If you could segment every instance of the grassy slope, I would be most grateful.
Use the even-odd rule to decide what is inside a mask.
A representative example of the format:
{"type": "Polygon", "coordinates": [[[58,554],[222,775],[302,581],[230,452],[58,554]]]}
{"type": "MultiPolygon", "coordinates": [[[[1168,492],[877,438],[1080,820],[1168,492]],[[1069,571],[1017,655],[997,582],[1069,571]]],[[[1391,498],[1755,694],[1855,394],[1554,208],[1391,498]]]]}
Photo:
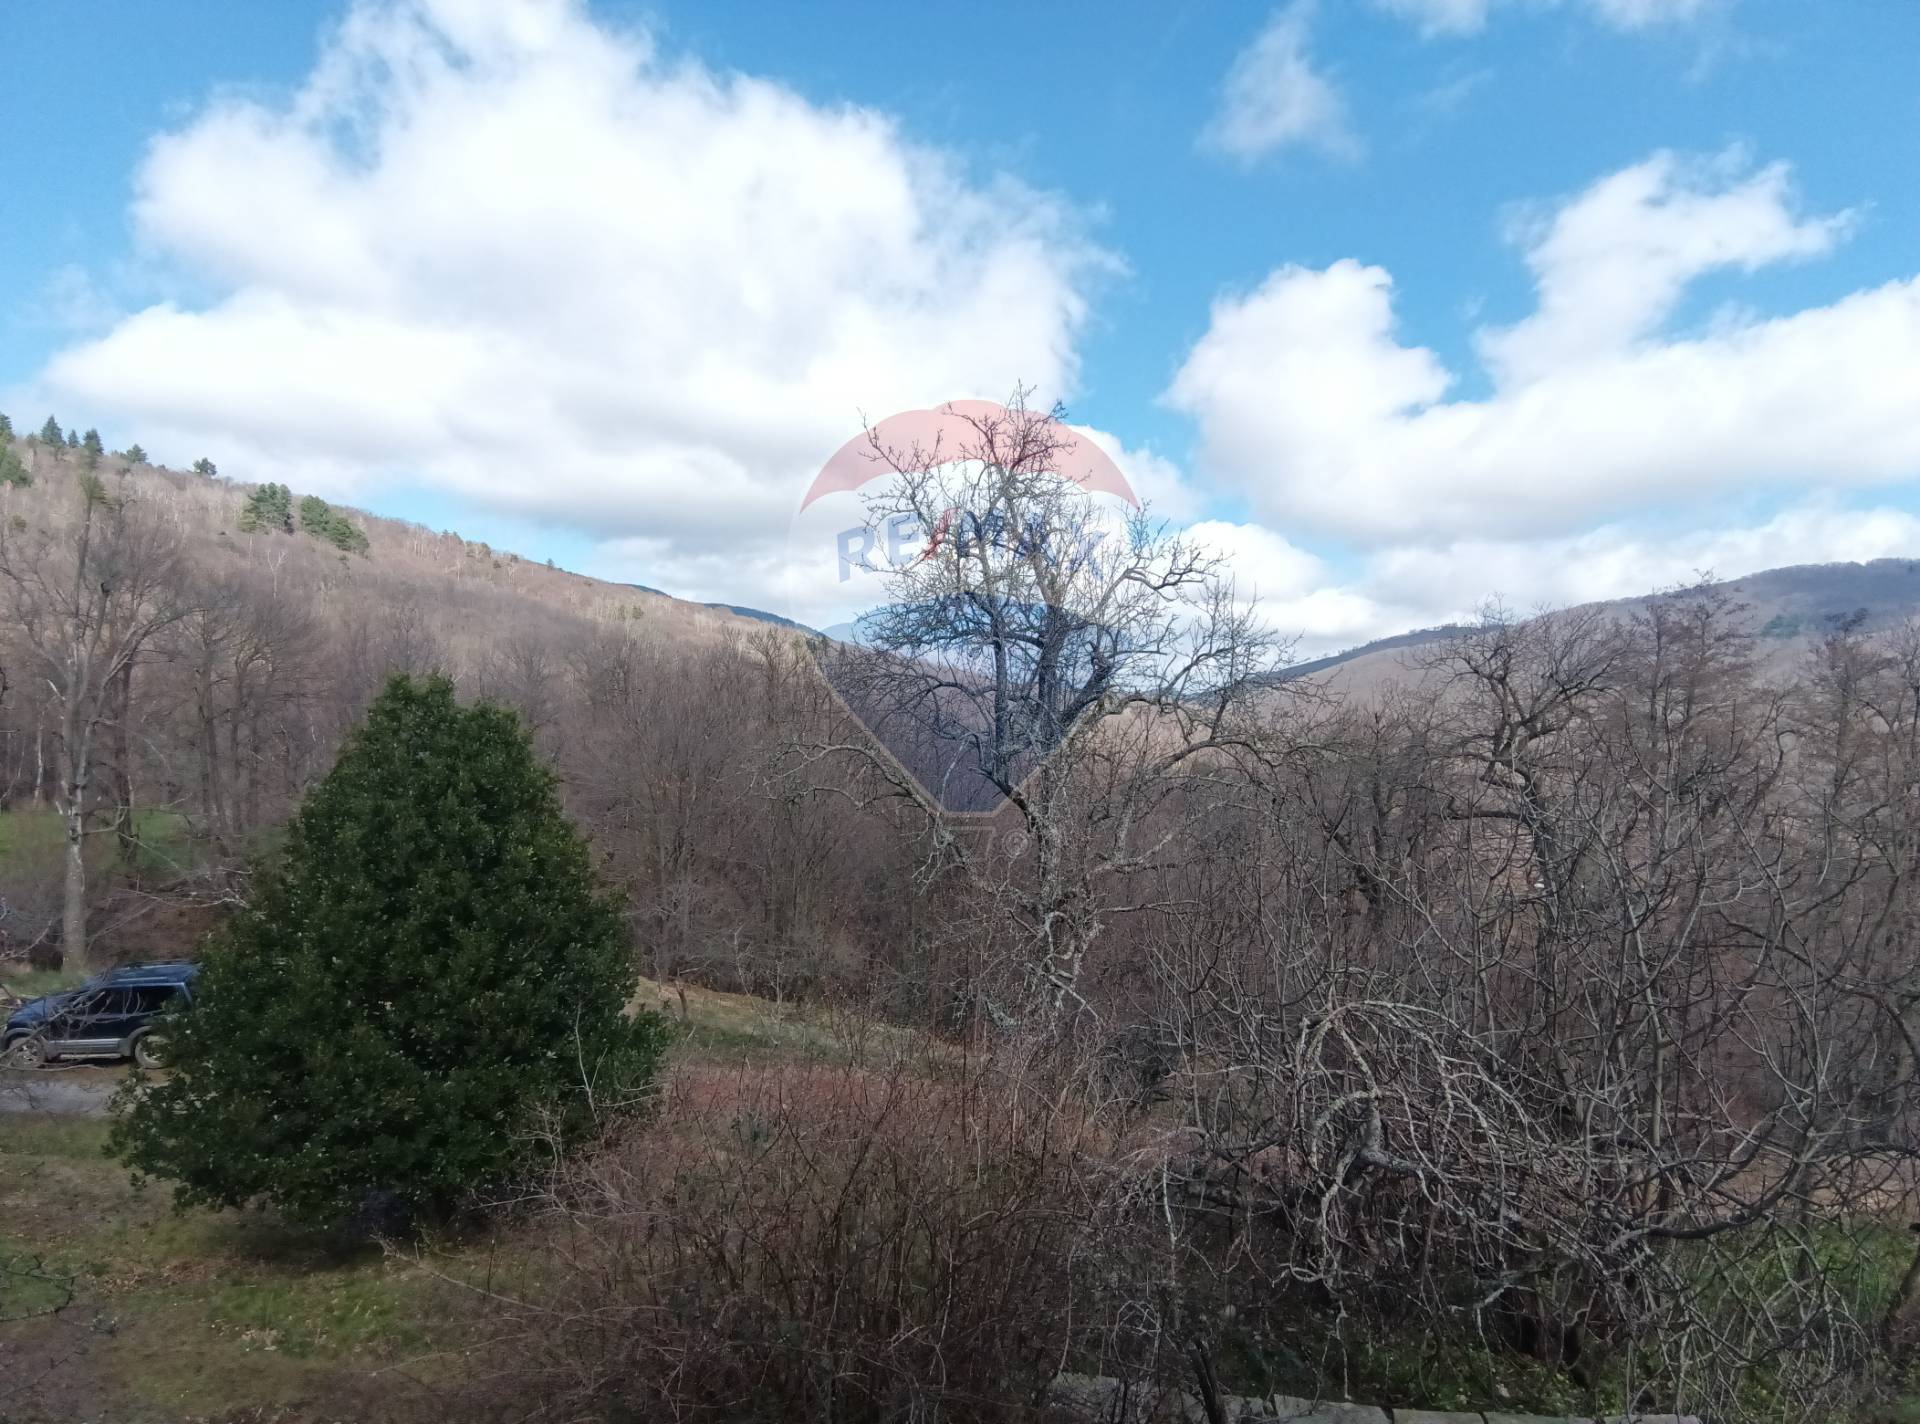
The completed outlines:
{"type": "MultiPolygon", "coordinates": [[[[434,1320],[452,1318],[435,1303],[447,1286],[415,1262],[370,1248],[345,1249],[313,1233],[290,1231],[260,1213],[170,1212],[163,1188],[135,1191],[121,1168],[101,1155],[107,1126],[100,1121],[0,1115],[0,1266],[0,1344],[0,1417],[9,1423],[89,1417],[166,1424],[202,1419],[273,1421],[447,1417],[433,1384],[457,1377],[456,1342],[436,1339],[434,1320]],[[74,1300],[55,1317],[21,1318],[55,1298],[70,1278],[74,1300]]],[[[826,1015],[739,995],[642,981],[636,1002],[662,1011],[682,1028],[674,1061],[688,1067],[844,1061],[911,1048],[902,1030],[860,1030],[826,1015]]],[[[1506,1353],[1488,1354],[1461,1341],[1383,1341],[1358,1348],[1347,1364],[1353,1397],[1468,1409],[1503,1400],[1510,1409],[1578,1410],[1580,1393],[1564,1376],[1506,1353]]],[[[1326,1345],[1319,1325],[1302,1320],[1300,1336],[1247,1350],[1223,1339],[1220,1363],[1237,1388],[1302,1390],[1295,1368],[1326,1345]]],[[[440,1266],[457,1274],[502,1262],[483,1253],[515,1249],[499,1243],[436,1254],[440,1266]]],[[[1920,1422],[1920,1398],[1893,1418],[1920,1422]]],[[[1878,1273],[1896,1268],[1898,1252],[1872,1264],[1878,1273]]]]}
{"type": "MultiPolygon", "coordinates": [[[[136,1191],[122,1168],[103,1156],[106,1122],[30,1114],[0,1114],[0,1268],[0,1368],[0,1419],[10,1424],[101,1416],[144,1424],[179,1424],[207,1417],[286,1422],[386,1417],[380,1409],[438,1416],[428,1385],[450,1367],[433,1336],[434,1296],[446,1287],[417,1264],[370,1248],[344,1249],[314,1233],[287,1230],[262,1213],[171,1212],[163,1184],[136,1191]],[[71,1280],[73,1301],[53,1317],[34,1315],[59,1296],[71,1280]]],[[[743,996],[688,987],[684,994],[643,979],[637,1003],[663,1009],[682,1029],[677,1062],[710,1065],[842,1059],[872,1044],[850,1042],[826,1019],[743,996]]]]}

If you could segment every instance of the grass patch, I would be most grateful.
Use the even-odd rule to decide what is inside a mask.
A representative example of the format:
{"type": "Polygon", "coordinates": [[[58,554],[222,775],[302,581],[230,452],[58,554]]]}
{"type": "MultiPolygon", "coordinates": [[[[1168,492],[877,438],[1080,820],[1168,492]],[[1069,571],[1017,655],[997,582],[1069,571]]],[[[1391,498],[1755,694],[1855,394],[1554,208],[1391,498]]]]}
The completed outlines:
{"type": "Polygon", "coordinates": [[[927,1035],[853,1014],[840,1018],[814,1004],[791,1003],[778,1005],[759,997],[642,977],[629,1007],[659,1012],[677,1032],[681,1054],[712,1064],[733,1066],[792,1061],[844,1064],[870,1058],[939,1057],[951,1050],[927,1035]]]}
{"type": "Polygon", "coordinates": [[[21,999],[27,1000],[62,991],[78,984],[83,976],[72,974],[56,969],[24,969],[15,971],[0,971],[0,986],[21,999]]]}
{"type": "MultiPolygon", "coordinates": [[[[14,1360],[35,1369],[40,1395],[19,1418],[107,1417],[162,1421],[228,1416],[237,1409],[321,1408],[312,1418],[366,1418],[365,1398],[386,1399],[404,1377],[458,1381],[460,1353],[437,1354],[469,1317],[457,1291],[434,1274],[493,1281],[496,1272],[539,1272],[537,1242],[519,1231],[486,1243],[451,1241],[430,1247],[431,1266],[320,1232],[294,1229],[261,1211],[173,1211],[164,1181],[136,1191],[123,1167],[106,1157],[107,1121],[20,1112],[0,1117],[0,1262],[20,1263],[0,1287],[0,1306],[28,1317],[8,1325],[10,1340],[38,1339],[14,1360]],[[70,1285],[74,1300],[55,1317],[38,1316],[70,1285]]],[[[873,1052],[937,1052],[924,1038],[748,996],[643,982],[635,1006],[660,1010],[679,1032],[675,1058],[710,1064],[768,1061],[847,1062],[873,1052]]],[[[13,976],[20,992],[63,987],[56,975],[13,976]]],[[[0,1415],[16,1406],[0,1397],[0,1415]]]]}
{"type": "Polygon", "coordinates": [[[5,988],[16,998],[39,998],[44,994],[56,994],[65,988],[72,988],[80,983],[84,975],[69,975],[65,969],[13,969],[13,971],[0,971],[0,988],[5,988]]]}
{"type": "Polygon", "coordinates": [[[418,1278],[409,1279],[404,1269],[388,1270],[355,1266],[304,1278],[238,1282],[220,1287],[208,1297],[208,1317],[213,1326],[244,1344],[304,1359],[348,1353],[387,1353],[423,1348],[429,1340],[420,1309],[427,1288],[418,1278]]]}
{"type": "MultiPolygon", "coordinates": [[[[106,1121],[22,1113],[0,1117],[0,1321],[28,1353],[41,1340],[47,1363],[22,1418],[54,1417],[88,1399],[88,1416],[170,1421],[205,1416],[242,1405],[272,1407],[315,1398],[354,1400],[372,1371],[427,1349],[434,1312],[427,1297],[438,1283],[418,1266],[336,1236],[288,1227],[266,1212],[171,1211],[165,1183],[136,1191],[123,1167],[105,1156],[106,1121]]],[[[362,1417],[358,1407],[344,1403],[338,1417],[362,1417]]]]}
{"type": "MultiPolygon", "coordinates": [[[[177,811],[154,808],[135,810],[132,827],[136,844],[132,868],[139,874],[165,877],[188,872],[203,859],[200,845],[193,839],[186,817],[177,811]]],[[[51,808],[27,808],[0,812],[0,864],[15,859],[35,865],[55,865],[64,852],[65,830],[62,818],[51,808]]],[[[103,819],[90,821],[91,834],[87,837],[86,856],[91,872],[105,874],[120,860],[120,847],[103,819]]]]}
{"type": "Polygon", "coordinates": [[[37,1254],[0,1248],[0,1325],[40,1317],[64,1308],[74,1295],[73,1276],[56,1263],[50,1264],[37,1254]]]}
{"type": "Polygon", "coordinates": [[[22,1113],[8,1115],[5,1134],[0,1139],[0,1165],[12,1159],[23,1167],[36,1159],[85,1162],[97,1166],[103,1160],[109,1124],[98,1119],[22,1113]]]}
{"type": "Polygon", "coordinates": [[[64,832],[59,815],[50,809],[18,809],[0,812],[0,861],[15,856],[59,854],[64,840],[64,832]]]}

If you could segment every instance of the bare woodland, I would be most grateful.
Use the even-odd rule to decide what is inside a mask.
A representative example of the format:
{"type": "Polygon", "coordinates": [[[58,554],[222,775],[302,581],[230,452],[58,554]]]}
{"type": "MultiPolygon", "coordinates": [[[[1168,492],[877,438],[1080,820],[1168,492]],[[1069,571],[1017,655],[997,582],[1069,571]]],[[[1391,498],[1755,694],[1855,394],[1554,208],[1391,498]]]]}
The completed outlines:
{"type": "MultiPolygon", "coordinates": [[[[515,1336],[520,1383],[581,1407],[613,1388],[692,1418],[775,1398],[852,1417],[984,1416],[1070,1367],[1167,1384],[1273,1365],[1296,1392],[1335,1391],[1390,1341],[1434,1371],[1485,1353],[1518,1359],[1602,1409],[1670,1408],[1722,1418],[1837,1418],[1903,1377],[1920,1315],[1911,1316],[1920,825],[1920,631],[1833,626],[1789,680],[1762,669],[1739,601],[1711,586],[1668,594],[1639,614],[1501,615],[1417,651],[1398,687],[1351,699],[1273,677],[1285,654],[1217,565],[1144,519],[1083,563],[1001,557],[981,576],[982,542],[906,569],[866,648],[812,649],[802,636],[538,568],[451,537],[371,520],[365,559],[279,532],[239,533],[229,485],[21,446],[35,483],[0,494],[0,802],[60,819],[58,855],[11,851],[0,879],[8,944],[85,965],[90,941],[166,902],[218,908],[247,894],[247,870],[389,671],[435,669],[518,709],[562,774],[569,806],[628,905],[642,972],[854,1012],[915,1042],[816,1070],[674,1080],[647,1134],[564,1169],[534,1210],[557,1244],[545,1278],[493,1294],[515,1336]],[[999,809],[957,821],[846,710],[931,726],[999,809]]],[[[882,451],[918,515],[1004,503],[1012,527],[1072,525],[1045,462],[1053,416],[1016,409],[1008,426],[979,427],[972,487],[943,486],[932,451],[882,451]]]]}

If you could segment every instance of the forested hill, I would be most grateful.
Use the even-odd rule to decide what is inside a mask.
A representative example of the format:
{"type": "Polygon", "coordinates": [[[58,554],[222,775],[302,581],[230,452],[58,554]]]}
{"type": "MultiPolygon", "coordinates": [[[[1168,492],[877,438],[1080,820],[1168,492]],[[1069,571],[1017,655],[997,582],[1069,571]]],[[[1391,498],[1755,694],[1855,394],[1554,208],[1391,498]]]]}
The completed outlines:
{"type": "MultiPolygon", "coordinates": [[[[1920,614],[1920,549],[1915,557],[1781,567],[1723,580],[1721,587],[1742,608],[1741,620],[1755,635],[1763,668],[1778,675],[1789,675],[1811,645],[1840,625],[1870,632],[1883,631],[1920,614]]],[[[1379,639],[1339,653],[1297,664],[1286,670],[1285,679],[1312,677],[1328,685],[1359,691],[1418,675],[1423,652],[1464,631],[1459,625],[1445,625],[1379,639]]],[[[1625,618],[1645,609],[1655,594],[1583,605],[1625,618]]]]}
{"type": "Polygon", "coordinates": [[[183,537],[186,557],[206,576],[246,581],[257,574],[307,587],[344,613],[382,608],[454,654],[521,635],[615,622],[641,623],[669,637],[709,640],[763,626],[766,616],[751,610],[686,601],[652,588],[577,575],[462,536],[327,503],[310,493],[274,483],[253,484],[227,479],[205,460],[191,472],[150,464],[137,446],[124,453],[16,436],[0,440],[0,497],[9,515],[34,523],[67,518],[78,499],[81,476],[93,473],[111,496],[162,511],[183,537]]]}
{"type": "MultiPolygon", "coordinates": [[[[796,633],[759,619],[561,570],[458,536],[327,504],[303,490],[230,481],[208,467],[186,472],[151,465],[139,450],[106,452],[93,436],[73,442],[0,433],[0,956],[58,952],[66,788],[81,776],[88,866],[87,915],[105,956],[180,951],[190,932],[147,933],[127,948],[128,926],[155,926],[184,903],[231,904],[256,853],[269,844],[386,679],[396,673],[450,675],[465,695],[493,697],[518,709],[563,777],[574,814],[600,827],[612,877],[625,880],[644,851],[618,828],[632,824],[634,787],[619,779],[661,765],[650,739],[697,726],[706,673],[751,662],[727,651],[793,644],[796,633]],[[70,680],[65,649],[93,640],[92,670],[70,680]]],[[[736,698],[709,754],[750,758],[752,732],[736,698]]]]}

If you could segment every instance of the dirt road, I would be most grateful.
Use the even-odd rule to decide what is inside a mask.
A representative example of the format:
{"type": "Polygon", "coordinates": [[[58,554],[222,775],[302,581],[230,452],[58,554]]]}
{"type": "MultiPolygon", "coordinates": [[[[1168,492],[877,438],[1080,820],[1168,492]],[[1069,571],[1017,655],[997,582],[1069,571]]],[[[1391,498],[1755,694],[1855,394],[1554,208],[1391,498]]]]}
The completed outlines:
{"type": "Polygon", "coordinates": [[[124,1078],[124,1070],[117,1067],[81,1066],[60,1066],[37,1070],[0,1070],[0,1113],[42,1113],[61,1116],[105,1117],[109,1100],[124,1078]]]}

